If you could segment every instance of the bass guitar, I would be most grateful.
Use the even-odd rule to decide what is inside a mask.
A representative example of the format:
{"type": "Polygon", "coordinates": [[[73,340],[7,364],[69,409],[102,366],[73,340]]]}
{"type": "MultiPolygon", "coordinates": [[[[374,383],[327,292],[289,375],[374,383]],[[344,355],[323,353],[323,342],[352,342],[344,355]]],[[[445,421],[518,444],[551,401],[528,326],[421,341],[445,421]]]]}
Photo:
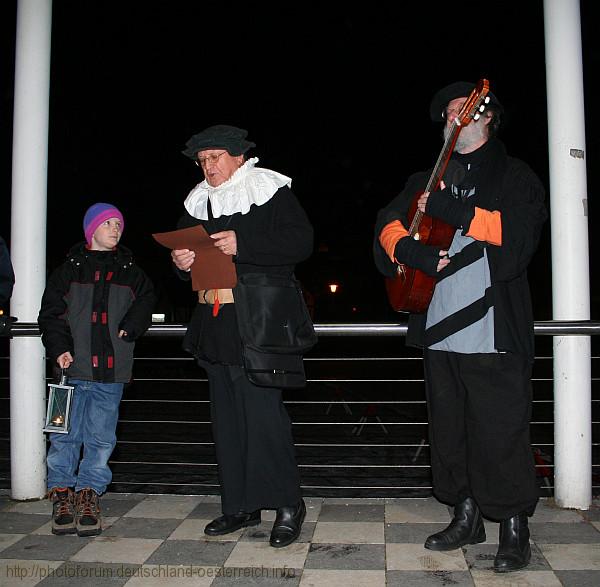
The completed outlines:
{"type": "MultiPolygon", "coordinates": [[[[417,207],[418,198],[424,193],[437,190],[443,177],[460,131],[472,121],[479,118],[489,100],[489,84],[487,79],[480,79],[450,126],[442,149],[424,190],[416,194],[409,209],[408,217],[410,224],[408,231],[410,237],[420,241],[424,244],[438,247],[442,250],[447,250],[451,244],[456,228],[421,212],[417,207]]],[[[417,269],[399,263],[395,277],[385,278],[386,292],[390,304],[395,311],[401,312],[422,313],[427,309],[432,297],[437,279],[428,275],[417,269]]]]}

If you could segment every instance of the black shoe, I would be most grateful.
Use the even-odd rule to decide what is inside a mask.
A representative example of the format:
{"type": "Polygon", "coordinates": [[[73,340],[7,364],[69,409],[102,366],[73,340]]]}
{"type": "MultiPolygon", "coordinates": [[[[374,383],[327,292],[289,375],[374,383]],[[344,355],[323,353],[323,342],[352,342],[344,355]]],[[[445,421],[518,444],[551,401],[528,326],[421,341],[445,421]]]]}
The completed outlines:
{"type": "Polygon", "coordinates": [[[78,536],[94,536],[98,535],[102,532],[99,495],[92,488],[84,488],[76,493],[76,529],[78,536]]]}
{"type": "Polygon", "coordinates": [[[257,510],[250,513],[241,513],[233,515],[224,515],[214,520],[207,525],[204,530],[204,534],[211,536],[217,536],[230,533],[244,527],[255,526],[261,523],[261,510],[257,510]]]}
{"type": "Polygon", "coordinates": [[[287,546],[292,543],[299,537],[304,519],[306,514],[305,500],[301,499],[298,505],[290,507],[282,507],[277,509],[277,513],[270,537],[270,544],[272,547],[279,548],[287,546]]]}
{"type": "Polygon", "coordinates": [[[531,557],[531,550],[529,542],[530,533],[528,526],[528,519],[526,513],[521,513],[516,516],[500,522],[499,539],[499,546],[497,554],[494,561],[494,571],[499,573],[515,571],[524,568],[529,564],[531,557]]]}
{"type": "Polygon", "coordinates": [[[481,513],[475,501],[471,498],[467,498],[466,500],[455,506],[453,519],[447,528],[440,532],[429,536],[424,544],[425,548],[436,551],[448,551],[457,549],[465,545],[480,543],[486,540],[485,530],[481,513]]]}
{"type": "Polygon", "coordinates": [[[63,488],[55,487],[48,492],[48,498],[53,502],[52,525],[52,533],[56,535],[71,534],[76,533],[75,514],[75,495],[71,487],[67,487],[63,488]]]}

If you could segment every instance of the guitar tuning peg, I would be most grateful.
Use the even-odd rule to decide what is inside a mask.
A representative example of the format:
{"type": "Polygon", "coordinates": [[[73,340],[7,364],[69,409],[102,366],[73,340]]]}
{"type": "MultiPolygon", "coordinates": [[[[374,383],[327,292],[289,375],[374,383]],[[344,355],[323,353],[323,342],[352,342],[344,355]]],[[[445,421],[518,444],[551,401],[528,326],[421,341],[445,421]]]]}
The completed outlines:
{"type": "Polygon", "coordinates": [[[476,113],[473,117],[474,120],[476,121],[480,118],[480,114],[478,113],[476,113]]]}
{"type": "Polygon", "coordinates": [[[487,104],[490,102],[490,97],[488,96],[487,95],[484,101],[486,105],[487,104]]]}
{"type": "Polygon", "coordinates": [[[485,110],[485,106],[483,105],[482,104],[479,108],[479,111],[482,112],[485,110]]]}

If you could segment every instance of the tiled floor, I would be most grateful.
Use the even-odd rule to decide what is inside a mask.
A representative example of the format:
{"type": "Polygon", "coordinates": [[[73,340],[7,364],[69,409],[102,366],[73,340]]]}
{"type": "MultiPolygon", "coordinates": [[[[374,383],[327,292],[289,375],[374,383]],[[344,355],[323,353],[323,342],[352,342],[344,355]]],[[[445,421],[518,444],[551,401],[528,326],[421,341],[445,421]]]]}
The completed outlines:
{"type": "Polygon", "coordinates": [[[220,514],[219,497],[124,494],[108,494],[102,498],[105,530],[100,537],[53,536],[50,531],[50,502],[16,502],[0,494],[0,586],[135,586],[258,585],[371,587],[378,586],[497,586],[502,585],[551,587],[563,585],[573,587],[600,587],[600,503],[596,502],[591,510],[584,512],[557,509],[549,500],[542,501],[530,522],[533,558],[526,571],[501,575],[490,571],[497,546],[497,525],[486,522],[487,542],[448,553],[431,552],[422,547],[426,535],[444,528],[450,518],[448,509],[432,499],[335,499],[307,498],[307,517],[299,541],[284,549],[272,549],[267,542],[275,512],[264,511],[262,525],[217,538],[207,538],[202,531],[206,523],[220,514]]]}

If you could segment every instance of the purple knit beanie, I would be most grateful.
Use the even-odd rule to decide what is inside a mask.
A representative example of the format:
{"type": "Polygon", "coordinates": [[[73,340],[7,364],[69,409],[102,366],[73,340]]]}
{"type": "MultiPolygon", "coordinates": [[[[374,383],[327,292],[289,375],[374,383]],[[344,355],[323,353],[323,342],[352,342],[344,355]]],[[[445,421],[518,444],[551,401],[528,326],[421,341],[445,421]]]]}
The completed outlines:
{"type": "Polygon", "coordinates": [[[93,235],[97,228],[105,221],[111,218],[118,218],[121,222],[121,233],[124,229],[124,221],[122,213],[113,205],[106,203],[97,203],[88,208],[84,216],[83,225],[86,240],[88,244],[91,244],[93,235]]]}

